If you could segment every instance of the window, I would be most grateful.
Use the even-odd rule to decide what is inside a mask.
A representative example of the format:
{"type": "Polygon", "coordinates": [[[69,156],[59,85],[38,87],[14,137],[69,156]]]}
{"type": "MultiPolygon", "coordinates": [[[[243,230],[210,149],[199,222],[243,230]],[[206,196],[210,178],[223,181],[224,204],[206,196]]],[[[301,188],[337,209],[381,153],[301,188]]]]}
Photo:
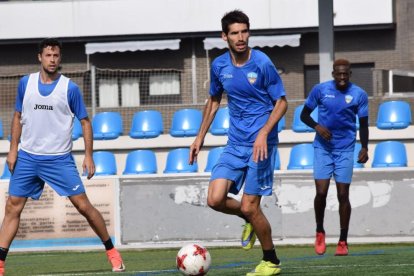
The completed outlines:
{"type": "Polygon", "coordinates": [[[116,78],[112,78],[108,79],[100,79],[99,82],[99,106],[102,107],[117,107],[119,106],[118,97],[118,79],[116,78]]]}
{"type": "Polygon", "coordinates": [[[173,69],[150,69],[122,70],[96,69],[96,76],[98,83],[97,101],[100,107],[131,107],[152,104],[168,104],[181,103],[180,82],[180,77],[181,71],[173,69]]]}
{"type": "Polygon", "coordinates": [[[122,78],[121,81],[121,96],[122,106],[126,106],[124,107],[131,106],[139,106],[140,104],[140,95],[139,82],[139,78],[122,78]]]}
{"type": "Polygon", "coordinates": [[[169,74],[158,74],[150,75],[149,80],[149,94],[150,96],[169,95],[176,95],[180,94],[179,79],[179,78],[178,74],[175,74],[171,73],[169,74]]]}
{"type": "MultiPolygon", "coordinates": [[[[375,67],[375,63],[361,63],[359,64],[351,64],[352,75],[350,81],[354,83],[363,89],[367,92],[368,96],[373,96],[373,73],[372,69],[375,67]]],[[[319,66],[315,65],[304,66],[305,89],[304,94],[306,99],[314,85],[319,84],[319,66]]]]}

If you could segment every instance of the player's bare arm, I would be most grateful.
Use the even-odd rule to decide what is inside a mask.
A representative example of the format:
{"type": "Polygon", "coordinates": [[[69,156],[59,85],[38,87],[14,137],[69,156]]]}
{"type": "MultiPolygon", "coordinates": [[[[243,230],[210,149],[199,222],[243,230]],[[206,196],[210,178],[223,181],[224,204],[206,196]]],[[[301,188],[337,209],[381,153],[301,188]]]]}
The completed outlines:
{"type": "Polygon", "coordinates": [[[21,118],[21,113],[16,111],[14,114],[12,121],[11,135],[10,148],[6,161],[8,166],[11,173],[13,173],[15,165],[17,158],[18,150],[18,146],[22,130],[22,126],[20,122],[21,118]]]}
{"type": "Polygon", "coordinates": [[[203,117],[199,132],[195,140],[190,147],[190,151],[189,162],[190,165],[197,161],[197,156],[204,142],[204,139],[216,114],[216,113],[219,108],[221,100],[221,96],[210,96],[210,98],[208,99],[203,111],[203,117]]]}
{"type": "Polygon", "coordinates": [[[91,179],[93,176],[95,172],[95,167],[93,159],[93,135],[91,123],[89,118],[87,117],[80,120],[82,127],[84,140],[85,150],[85,156],[82,167],[84,172],[86,171],[88,172],[87,179],[91,179]]]}
{"type": "Polygon", "coordinates": [[[287,111],[288,105],[286,98],[284,96],[279,99],[276,102],[272,112],[269,117],[269,118],[258,134],[258,135],[253,146],[253,158],[254,162],[262,161],[268,158],[267,141],[268,134],[270,133],[275,126],[281,119],[287,111]]]}
{"type": "Polygon", "coordinates": [[[315,127],[315,131],[324,139],[328,141],[331,139],[332,135],[330,131],[325,127],[318,124],[315,127]]]}

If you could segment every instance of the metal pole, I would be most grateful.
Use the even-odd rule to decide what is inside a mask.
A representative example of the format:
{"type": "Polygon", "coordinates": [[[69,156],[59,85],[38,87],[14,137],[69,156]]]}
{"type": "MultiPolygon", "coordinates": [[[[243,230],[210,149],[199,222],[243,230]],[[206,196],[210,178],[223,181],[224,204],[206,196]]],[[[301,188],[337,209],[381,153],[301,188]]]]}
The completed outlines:
{"type": "Polygon", "coordinates": [[[333,0],[318,0],[319,22],[319,58],[320,82],[329,81],[327,80],[333,79],[331,75],[334,58],[334,40],[333,17],[333,0]]]}
{"type": "Polygon", "coordinates": [[[196,69],[196,59],[195,50],[195,46],[194,37],[192,40],[192,98],[193,104],[196,104],[197,102],[197,86],[196,69]]]}
{"type": "Polygon", "coordinates": [[[91,98],[92,112],[92,119],[96,112],[96,68],[93,64],[91,67],[91,94],[92,100],[91,98]]]}
{"type": "Polygon", "coordinates": [[[389,96],[392,96],[393,94],[393,71],[391,70],[389,70],[389,75],[388,73],[389,81],[389,96]]]}

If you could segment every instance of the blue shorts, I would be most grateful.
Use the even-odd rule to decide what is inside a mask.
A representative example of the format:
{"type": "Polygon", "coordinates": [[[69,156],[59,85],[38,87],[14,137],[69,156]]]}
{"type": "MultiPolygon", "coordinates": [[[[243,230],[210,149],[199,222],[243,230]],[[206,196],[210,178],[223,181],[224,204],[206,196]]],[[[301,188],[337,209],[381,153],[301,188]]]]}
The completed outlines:
{"type": "Polygon", "coordinates": [[[229,192],[238,195],[244,183],[244,193],[251,195],[271,195],[272,193],[274,168],[274,161],[272,157],[272,151],[277,149],[274,147],[269,147],[268,152],[268,158],[257,163],[253,161],[253,147],[227,145],[224,149],[216,165],[213,167],[211,175],[211,181],[217,179],[227,179],[234,182],[229,192]]]}
{"type": "Polygon", "coordinates": [[[347,184],[351,183],[353,174],[354,152],[350,151],[342,152],[344,151],[328,151],[322,148],[315,147],[314,156],[314,179],[330,179],[333,175],[336,182],[347,184]]]}
{"type": "Polygon", "coordinates": [[[33,199],[39,199],[43,190],[45,182],[50,186],[61,196],[71,196],[80,194],[85,192],[84,186],[80,177],[73,158],[72,154],[67,154],[57,159],[44,161],[32,160],[26,154],[24,158],[22,158],[19,153],[13,174],[10,179],[9,190],[9,195],[20,197],[30,197],[33,199]]]}

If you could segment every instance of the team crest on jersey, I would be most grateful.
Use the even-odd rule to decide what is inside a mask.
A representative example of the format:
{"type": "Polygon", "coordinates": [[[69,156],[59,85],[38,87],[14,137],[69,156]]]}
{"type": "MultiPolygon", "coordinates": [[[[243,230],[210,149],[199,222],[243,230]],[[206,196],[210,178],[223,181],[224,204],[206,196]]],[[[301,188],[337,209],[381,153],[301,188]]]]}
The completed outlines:
{"type": "Polygon", "coordinates": [[[257,78],[257,73],[253,72],[249,72],[247,75],[248,81],[252,84],[254,84],[256,82],[257,78]]]}
{"type": "Polygon", "coordinates": [[[348,104],[352,101],[353,97],[350,95],[346,95],[345,98],[346,103],[348,104]]]}

